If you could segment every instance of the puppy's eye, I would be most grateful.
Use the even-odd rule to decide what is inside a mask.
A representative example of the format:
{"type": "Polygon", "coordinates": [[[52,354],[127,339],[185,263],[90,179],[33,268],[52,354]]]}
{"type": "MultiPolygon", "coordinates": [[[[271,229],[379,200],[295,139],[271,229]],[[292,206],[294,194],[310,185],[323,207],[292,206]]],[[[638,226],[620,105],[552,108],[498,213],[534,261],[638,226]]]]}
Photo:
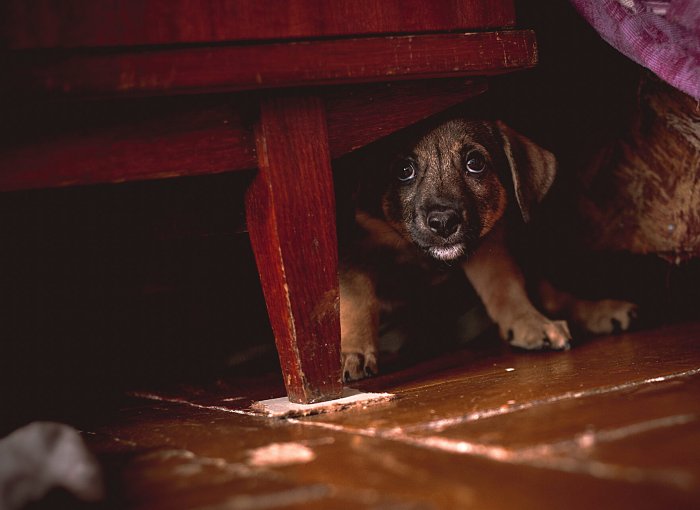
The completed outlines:
{"type": "Polygon", "coordinates": [[[414,179],[416,175],[416,169],[415,164],[412,160],[408,159],[398,159],[394,164],[393,169],[397,179],[402,182],[406,182],[410,181],[414,179]]]}
{"type": "Polygon", "coordinates": [[[480,153],[476,152],[472,152],[467,155],[466,160],[466,168],[469,173],[476,174],[482,173],[486,168],[486,162],[484,158],[480,153]]]}

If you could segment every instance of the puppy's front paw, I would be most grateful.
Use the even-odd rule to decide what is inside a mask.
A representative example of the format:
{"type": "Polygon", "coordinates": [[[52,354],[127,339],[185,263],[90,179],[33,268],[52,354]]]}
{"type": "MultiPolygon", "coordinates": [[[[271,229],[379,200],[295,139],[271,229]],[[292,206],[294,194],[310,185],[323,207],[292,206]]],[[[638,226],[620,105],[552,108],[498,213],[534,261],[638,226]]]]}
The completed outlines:
{"type": "Polygon", "coordinates": [[[607,334],[624,331],[628,330],[637,317],[637,305],[626,301],[610,300],[603,300],[599,301],[578,301],[573,311],[573,317],[577,324],[587,331],[594,334],[607,334]]]}
{"type": "Polygon", "coordinates": [[[543,316],[537,313],[529,313],[518,317],[510,324],[505,327],[502,325],[501,330],[506,332],[506,338],[512,346],[530,350],[541,349],[547,347],[558,350],[569,349],[569,343],[571,336],[567,323],[564,321],[550,321],[543,316]]]}
{"type": "Polygon", "coordinates": [[[354,352],[343,352],[341,358],[343,377],[344,381],[348,382],[361,379],[378,374],[376,351],[369,351],[364,353],[354,352]]]}

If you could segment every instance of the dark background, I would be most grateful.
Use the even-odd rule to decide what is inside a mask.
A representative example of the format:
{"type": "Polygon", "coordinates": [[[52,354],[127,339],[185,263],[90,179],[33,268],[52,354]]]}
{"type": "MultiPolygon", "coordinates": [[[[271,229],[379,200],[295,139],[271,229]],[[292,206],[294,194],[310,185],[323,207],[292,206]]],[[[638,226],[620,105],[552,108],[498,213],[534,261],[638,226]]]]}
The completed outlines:
{"type": "MultiPolygon", "coordinates": [[[[238,173],[148,182],[6,193],[0,194],[0,364],[0,434],[33,419],[69,420],[86,409],[99,410],[126,390],[154,384],[170,384],[205,377],[239,377],[257,366],[241,362],[253,357],[275,370],[276,356],[255,267],[243,223],[243,194],[250,175],[238,173]]],[[[577,170],[596,147],[625,129],[625,122],[634,105],[636,86],[641,70],[602,42],[565,2],[519,2],[519,25],[537,30],[541,65],[535,70],[493,79],[490,92],[463,106],[466,115],[484,114],[503,120],[559,156],[561,170],[557,183],[539,217],[539,223],[520,242],[538,249],[528,255],[529,266],[549,274],[563,286],[588,296],[615,296],[638,301],[649,324],[692,316],[699,270],[695,260],[677,268],[657,258],[587,252],[578,244],[571,198],[577,170]]],[[[347,175],[339,171],[339,216],[347,216],[347,175]]]]}

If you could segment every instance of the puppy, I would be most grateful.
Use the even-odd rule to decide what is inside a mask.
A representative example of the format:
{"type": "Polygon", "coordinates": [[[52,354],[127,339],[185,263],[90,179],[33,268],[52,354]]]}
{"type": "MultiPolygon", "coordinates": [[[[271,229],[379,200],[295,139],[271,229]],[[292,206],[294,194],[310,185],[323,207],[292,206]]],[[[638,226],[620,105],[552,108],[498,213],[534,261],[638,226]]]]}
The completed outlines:
{"type": "MultiPolygon", "coordinates": [[[[535,308],[528,297],[524,277],[505,244],[514,209],[525,222],[529,221],[534,206],[544,197],[555,177],[556,163],[553,155],[501,123],[458,119],[449,121],[427,133],[383,171],[373,176],[367,199],[357,210],[356,219],[359,233],[351,249],[341,253],[340,284],[341,344],[344,380],[354,380],[378,373],[377,346],[379,315],[382,308],[405,299],[406,287],[419,281],[429,284],[452,270],[463,271],[481,299],[489,316],[497,325],[501,336],[515,346],[526,349],[568,349],[571,336],[566,321],[551,321],[535,308]],[[386,292],[398,287],[400,292],[386,292]]],[[[579,300],[544,283],[541,287],[544,307],[552,313],[567,315],[584,329],[597,333],[628,328],[634,305],[618,301],[590,302],[579,300]]]]}

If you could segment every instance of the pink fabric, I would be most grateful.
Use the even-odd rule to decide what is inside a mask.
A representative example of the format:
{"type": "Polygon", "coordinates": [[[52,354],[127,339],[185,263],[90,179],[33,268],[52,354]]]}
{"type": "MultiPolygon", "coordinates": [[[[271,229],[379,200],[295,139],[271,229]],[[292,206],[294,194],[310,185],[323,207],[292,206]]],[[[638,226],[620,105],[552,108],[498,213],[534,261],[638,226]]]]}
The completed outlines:
{"type": "Polygon", "coordinates": [[[578,12],[596,29],[603,39],[629,58],[646,67],[670,84],[700,101],[700,0],[643,1],[639,0],[570,0],[578,12]]]}

